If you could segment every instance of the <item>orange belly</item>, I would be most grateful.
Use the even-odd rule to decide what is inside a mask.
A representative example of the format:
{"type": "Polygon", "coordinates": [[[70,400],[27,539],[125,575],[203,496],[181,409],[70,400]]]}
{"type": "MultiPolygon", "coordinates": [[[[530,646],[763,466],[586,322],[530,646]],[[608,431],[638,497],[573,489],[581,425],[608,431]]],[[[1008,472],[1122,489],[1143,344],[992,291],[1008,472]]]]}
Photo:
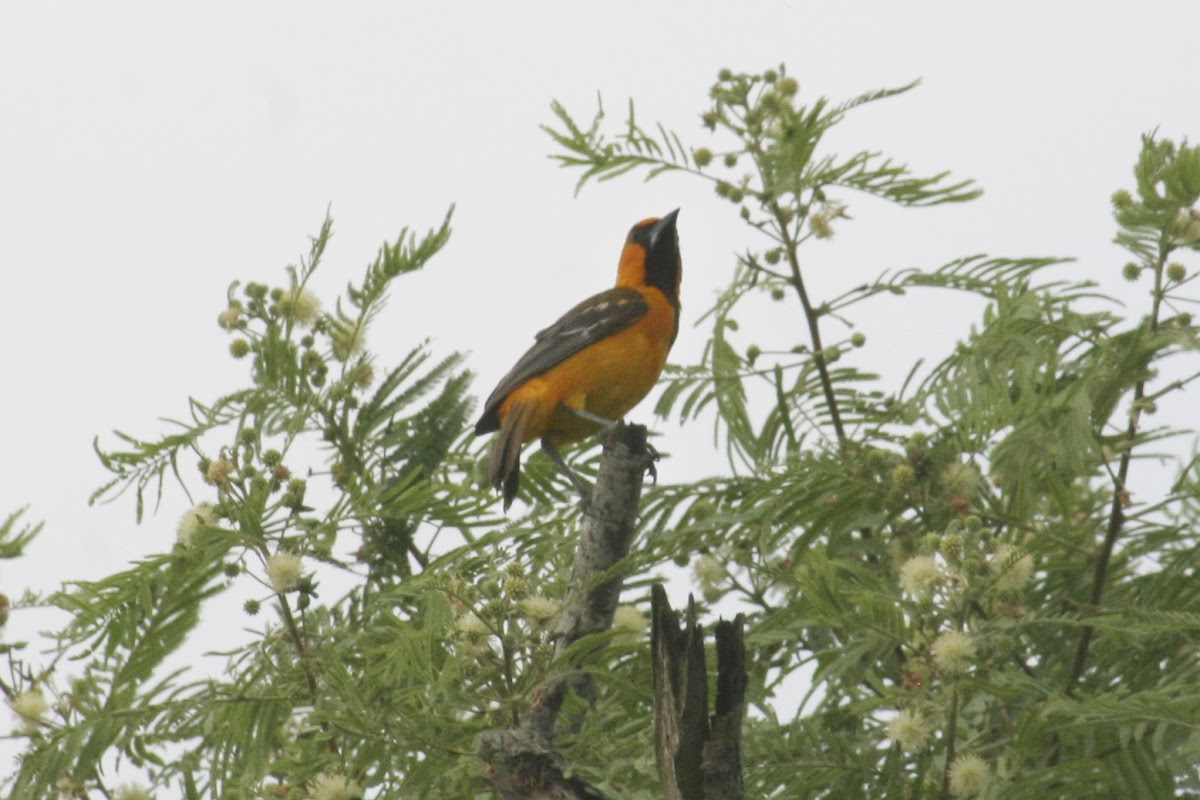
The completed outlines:
{"type": "Polygon", "coordinates": [[[500,408],[500,418],[504,419],[515,404],[529,404],[533,409],[530,420],[525,428],[522,443],[544,438],[555,446],[580,440],[599,431],[600,425],[575,416],[561,407],[580,409],[612,421],[620,420],[648,394],[655,384],[666,361],[673,329],[673,317],[652,308],[646,316],[630,327],[587,348],[526,383],[510,394],[500,408]]]}

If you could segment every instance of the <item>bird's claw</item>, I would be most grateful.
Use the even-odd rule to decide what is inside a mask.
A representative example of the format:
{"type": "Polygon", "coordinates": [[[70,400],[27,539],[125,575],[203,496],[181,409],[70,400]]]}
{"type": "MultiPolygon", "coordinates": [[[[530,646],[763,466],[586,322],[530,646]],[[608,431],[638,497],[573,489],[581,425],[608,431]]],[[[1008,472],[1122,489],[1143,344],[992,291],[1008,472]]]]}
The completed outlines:
{"type": "Polygon", "coordinates": [[[653,446],[648,440],[645,444],[646,454],[650,459],[646,469],[647,472],[650,476],[652,483],[656,486],[658,476],[656,462],[662,458],[661,454],[653,446]]]}

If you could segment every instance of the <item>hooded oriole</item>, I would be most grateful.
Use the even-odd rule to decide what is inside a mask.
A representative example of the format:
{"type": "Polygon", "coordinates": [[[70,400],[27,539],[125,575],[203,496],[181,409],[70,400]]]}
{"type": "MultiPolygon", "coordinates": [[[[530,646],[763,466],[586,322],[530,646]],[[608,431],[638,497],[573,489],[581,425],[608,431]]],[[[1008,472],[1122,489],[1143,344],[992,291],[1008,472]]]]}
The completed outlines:
{"type": "Polygon", "coordinates": [[[493,487],[502,488],[505,511],[509,507],[519,487],[520,451],[524,443],[540,438],[542,446],[585,498],[589,489],[567,466],[556,448],[564,444],[578,441],[621,419],[646,396],[657,381],[678,331],[682,266],[677,238],[675,210],[663,217],[644,220],[631,228],[621,253],[615,287],[586,299],[536,335],[536,341],[491,393],[474,431],[478,435],[499,430],[492,451],[488,476],[493,487]]]}

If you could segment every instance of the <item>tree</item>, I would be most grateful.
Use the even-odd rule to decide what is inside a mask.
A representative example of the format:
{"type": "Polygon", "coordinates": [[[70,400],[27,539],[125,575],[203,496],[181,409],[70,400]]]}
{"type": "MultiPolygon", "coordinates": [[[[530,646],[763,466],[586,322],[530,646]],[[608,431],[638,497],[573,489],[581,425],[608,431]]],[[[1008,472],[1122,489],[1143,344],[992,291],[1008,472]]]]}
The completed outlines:
{"type": "MultiPolygon", "coordinates": [[[[285,286],[233,285],[221,322],[252,369],[248,388],[207,404],[192,400],[192,418],[154,442],[119,434],[123,449],[96,448],[114,477],[97,500],[131,489],[141,518],[145,499],[198,464],[206,499],[181,520],[179,545],[100,582],[71,585],[47,598],[73,618],[44,664],[10,644],[11,676],[3,687],[31,736],[12,788],[16,797],[115,796],[114,767],[136,768],[156,790],[193,797],[473,797],[489,792],[477,742],[516,723],[565,674],[586,676],[594,691],[565,694],[555,747],[583,783],[610,797],[656,797],[649,648],[643,630],[650,584],[670,562],[694,567],[705,617],[715,605],[745,611],[749,704],[743,751],[747,797],[1200,797],[1200,692],[1197,672],[1200,475],[1195,458],[1175,459],[1179,474],[1154,492],[1131,492],[1131,480],[1166,439],[1195,433],[1148,425],[1161,398],[1188,390],[1199,373],[1182,366],[1197,348],[1184,259],[1200,248],[1200,148],[1144,136],[1132,190],[1112,195],[1120,242],[1132,256],[1124,275],[1146,294],[1133,317],[1089,282],[1061,278],[1055,259],[966,256],[934,269],[885,274],[828,299],[811,297],[802,247],[848,229],[850,203],[873,198],[912,207],[973,200],[977,189],[944,173],[924,178],[879,153],[828,154],[822,137],[856,108],[912,89],[874,91],[844,103],[800,103],[797,82],[782,68],[753,75],[721,72],[702,120],[716,144],[696,148],[660,126],[646,131],[632,113],[615,134],[605,131],[603,110],[586,126],[557,104],[550,132],[563,166],[582,170],[579,186],[633,172],[686,174],[710,183],[751,228],[725,290],[706,315],[712,333],[700,364],[671,367],[656,411],[668,420],[714,420],[730,469],[703,481],[647,488],[639,537],[617,571],[626,587],[613,629],[555,648],[554,621],[565,593],[580,515],[553,467],[537,456],[527,465],[526,507],[510,521],[497,516],[482,485],[481,445],[463,436],[471,406],[463,360],[418,345],[397,368],[381,369],[363,345],[391,281],[425,265],[449,237],[449,219],[422,238],[405,231],[327,313],[306,287],[331,233],[328,220],[285,286]],[[931,289],[966,293],[987,305],[980,323],[937,364],[892,387],[848,365],[865,339],[847,328],[863,301],[931,289]],[[273,613],[254,635],[231,637],[219,676],[190,669],[178,656],[218,598],[244,593],[247,618],[273,613]],[[792,303],[805,345],[753,325],[757,302],[792,303]],[[810,668],[812,688],[794,715],[778,710],[785,680],[810,668]]],[[[7,556],[37,531],[12,516],[3,530],[7,556]]]]}

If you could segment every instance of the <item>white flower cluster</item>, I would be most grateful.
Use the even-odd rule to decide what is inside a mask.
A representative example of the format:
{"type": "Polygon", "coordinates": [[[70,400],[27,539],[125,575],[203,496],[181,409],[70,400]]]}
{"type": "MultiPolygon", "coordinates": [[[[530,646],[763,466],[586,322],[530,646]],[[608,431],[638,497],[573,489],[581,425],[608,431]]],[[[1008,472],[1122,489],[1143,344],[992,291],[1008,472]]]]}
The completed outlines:
{"type": "Polygon", "coordinates": [[[308,787],[310,800],[361,800],[363,791],[359,784],[343,775],[337,774],[322,773],[310,782],[308,787]]]}
{"type": "Polygon", "coordinates": [[[216,525],[218,518],[217,510],[212,504],[202,503],[188,510],[180,519],[177,529],[177,543],[184,548],[192,546],[194,534],[201,528],[216,525]]]}
{"type": "Polygon", "coordinates": [[[303,577],[302,556],[298,553],[290,551],[279,551],[269,557],[266,564],[267,575],[272,588],[276,592],[281,594],[297,589],[303,577]]]}

